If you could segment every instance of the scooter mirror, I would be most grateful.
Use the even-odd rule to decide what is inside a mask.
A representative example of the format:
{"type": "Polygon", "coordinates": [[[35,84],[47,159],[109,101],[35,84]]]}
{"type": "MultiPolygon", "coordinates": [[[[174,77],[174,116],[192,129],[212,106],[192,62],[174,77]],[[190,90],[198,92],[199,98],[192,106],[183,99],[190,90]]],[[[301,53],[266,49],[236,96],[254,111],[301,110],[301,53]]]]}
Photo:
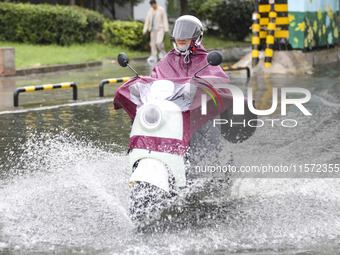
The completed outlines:
{"type": "Polygon", "coordinates": [[[125,53],[121,52],[123,53],[119,53],[118,57],[118,61],[121,67],[126,67],[128,63],[129,62],[128,57],[125,53]]]}
{"type": "Polygon", "coordinates": [[[208,54],[207,59],[208,63],[213,66],[216,66],[221,64],[223,59],[223,58],[220,52],[218,51],[212,51],[208,54]]]}
{"type": "Polygon", "coordinates": [[[195,77],[197,77],[197,73],[198,73],[204,69],[209,65],[216,66],[220,65],[222,62],[223,58],[220,52],[218,51],[211,51],[207,56],[207,60],[208,64],[207,64],[202,68],[195,73],[194,76],[195,77]]]}

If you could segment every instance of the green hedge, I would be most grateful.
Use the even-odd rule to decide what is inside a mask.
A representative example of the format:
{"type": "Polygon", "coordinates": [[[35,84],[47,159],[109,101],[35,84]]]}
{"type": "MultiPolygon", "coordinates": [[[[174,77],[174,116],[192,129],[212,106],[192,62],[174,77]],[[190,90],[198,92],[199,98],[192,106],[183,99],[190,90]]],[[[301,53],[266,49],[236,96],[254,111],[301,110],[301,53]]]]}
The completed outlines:
{"type": "Polygon", "coordinates": [[[143,27],[143,23],[139,22],[131,21],[125,21],[115,20],[113,21],[109,20],[105,20],[103,27],[103,34],[105,35],[105,39],[106,43],[114,45],[118,45],[132,49],[136,50],[137,49],[141,50],[145,50],[147,46],[147,41],[148,43],[147,37],[142,35],[143,27]]]}
{"type": "Polygon", "coordinates": [[[64,6],[41,4],[39,5],[6,3],[0,2],[0,39],[4,40],[22,42],[36,44],[50,44],[69,45],[73,43],[82,43],[89,42],[94,40],[98,32],[101,32],[104,20],[103,16],[97,12],[78,7],[64,6]]]}

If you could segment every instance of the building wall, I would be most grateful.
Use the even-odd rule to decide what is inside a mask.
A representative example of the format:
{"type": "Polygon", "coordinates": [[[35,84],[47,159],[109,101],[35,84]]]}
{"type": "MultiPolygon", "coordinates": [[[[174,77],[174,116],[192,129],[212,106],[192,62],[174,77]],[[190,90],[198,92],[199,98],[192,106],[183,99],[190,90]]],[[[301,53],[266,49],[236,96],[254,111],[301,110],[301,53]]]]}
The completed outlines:
{"type": "Polygon", "coordinates": [[[299,49],[308,48],[316,48],[331,45],[339,44],[339,0],[304,0],[300,1],[288,0],[289,18],[290,23],[289,30],[289,41],[293,48],[299,49]]]}

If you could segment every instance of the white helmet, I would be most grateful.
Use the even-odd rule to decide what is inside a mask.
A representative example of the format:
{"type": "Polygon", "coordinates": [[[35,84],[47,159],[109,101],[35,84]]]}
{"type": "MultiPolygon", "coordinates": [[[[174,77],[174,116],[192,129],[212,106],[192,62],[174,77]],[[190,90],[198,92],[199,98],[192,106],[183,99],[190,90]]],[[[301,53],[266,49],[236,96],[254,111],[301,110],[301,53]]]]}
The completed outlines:
{"type": "Polygon", "coordinates": [[[183,55],[187,55],[195,51],[196,47],[200,45],[203,37],[203,26],[200,20],[194,16],[190,15],[186,15],[179,17],[175,22],[175,23],[171,32],[171,42],[172,42],[175,49],[175,50],[183,55]],[[193,41],[189,44],[179,49],[176,43],[175,40],[191,40],[193,41]]]}

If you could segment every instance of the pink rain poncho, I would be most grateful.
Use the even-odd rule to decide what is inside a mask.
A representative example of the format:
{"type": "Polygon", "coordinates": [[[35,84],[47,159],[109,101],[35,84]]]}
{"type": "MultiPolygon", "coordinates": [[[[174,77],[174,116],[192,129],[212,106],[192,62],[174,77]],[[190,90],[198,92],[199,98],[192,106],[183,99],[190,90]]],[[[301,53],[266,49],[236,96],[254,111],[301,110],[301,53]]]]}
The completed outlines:
{"type": "MultiPolygon", "coordinates": [[[[190,60],[187,65],[184,61],[184,56],[172,49],[153,69],[150,76],[134,78],[122,85],[117,91],[114,100],[114,108],[117,109],[123,108],[133,120],[136,114],[137,108],[144,104],[150,90],[149,87],[154,81],[161,80],[169,80],[175,83],[176,90],[173,96],[175,98],[182,94],[182,89],[188,83],[196,83],[196,86],[206,86],[204,85],[199,85],[200,78],[194,78],[194,74],[208,63],[207,58],[208,53],[203,46],[199,46],[190,56],[190,60]]],[[[200,96],[201,90],[197,90],[197,100],[190,101],[182,105],[183,117],[183,140],[177,140],[166,138],[135,136],[130,138],[129,149],[138,148],[142,149],[147,148],[153,151],[169,152],[184,155],[188,147],[191,136],[205,123],[214,116],[213,115],[201,116],[200,111],[200,96]],[[196,119],[197,125],[190,125],[190,118],[196,119]]],[[[213,66],[209,65],[196,75],[206,78],[210,80],[216,80],[221,81],[225,84],[230,82],[229,78],[220,66],[213,66]]],[[[216,114],[222,112],[230,106],[232,102],[232,97],[226,89],[218,89],[218,93],[223,101],[223,106],[217,109],[212,102],[212,100],[209,101],[208,108],[216,109],[216,114]]]]}

